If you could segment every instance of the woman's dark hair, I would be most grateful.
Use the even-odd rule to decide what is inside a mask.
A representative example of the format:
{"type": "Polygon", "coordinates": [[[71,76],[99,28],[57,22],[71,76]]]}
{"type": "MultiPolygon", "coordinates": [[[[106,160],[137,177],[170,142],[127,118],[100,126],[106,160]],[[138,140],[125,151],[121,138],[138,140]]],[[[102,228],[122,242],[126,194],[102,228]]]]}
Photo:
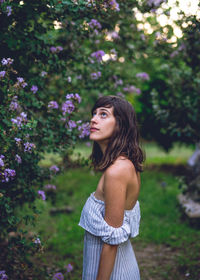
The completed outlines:
{"type": "Polygon", "coordinates": [[[144,160],[144,155],[139,145],[139,133],[137,124],[136,115],[133,106],[127,101],[119,97],[115,96],[103,96],[98,99],[91,111],[92,115],[95,110],[100,107],[105,107],[109,108],[113,107],[113,113],[116,120],[116,127],[114,132],[110,140],[106,149],[105,154],[103,154],[98,143],[94,141],[92,153],[90,157],[95,170],[102,171],[106,170],[119,156],[124,156],[130,160],[134,165],[136,171],[141,172],[143,171],[142,164],[144,160]]]}

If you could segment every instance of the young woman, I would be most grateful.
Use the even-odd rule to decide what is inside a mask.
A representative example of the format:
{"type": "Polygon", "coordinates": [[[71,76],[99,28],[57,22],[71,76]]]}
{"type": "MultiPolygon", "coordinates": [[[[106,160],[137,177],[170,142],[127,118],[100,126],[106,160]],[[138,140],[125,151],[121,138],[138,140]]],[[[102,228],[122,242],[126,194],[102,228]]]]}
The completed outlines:
{"type": "Polygon", "coordinates": [[[140,174],[144,157],[142,151],[139,146],[139,136],[134,109],[130,103],[116,96],[105,96],[98,99],[92,110],[92,118],[90,124],[90,139],[94,141],[92,155],[91,154],[92,163],[95,169],[102,172],[96,191],[90,195],[82,211],[79,225],[85,229],[83,265],[82,280],[140,280],[140,275],[136,259],[129,238],[134,237],[139,234],[140,210],[138,199],[140,187],[140,174]]]}

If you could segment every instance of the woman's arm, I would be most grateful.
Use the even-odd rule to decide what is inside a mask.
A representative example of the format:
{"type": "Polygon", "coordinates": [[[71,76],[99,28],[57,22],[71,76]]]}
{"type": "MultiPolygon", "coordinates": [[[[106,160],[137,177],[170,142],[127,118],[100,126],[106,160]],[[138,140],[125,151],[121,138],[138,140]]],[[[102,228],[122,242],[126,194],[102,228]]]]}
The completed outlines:
{"type": "MultiPolygon", "coordinates": [[[[127,183],[129,175],[127,172],[127,165],[125,169],[125,165],[126,165],[124,161],[117,161],[105,171],[104,182],[104,189],[105,211],[105,215],[104,219],[109,225],[116,228],[121,226],[123,223],[125,205],[126,197],[126,193],[127,183]]],[[[96,280],[109,280],[114,266],[117,250],[118,245],[110,245],[104,242],[101,254],[98,273],[96,280]]]]}
{"type": "Polygon", "coordinates": [[[114,266],[117,250],[118,245],[111,245],[104,243],[103,246],[102,250],[101,255],[99,266],[98,275],[96,279],[97,280],[109,280],[114,266]]]}

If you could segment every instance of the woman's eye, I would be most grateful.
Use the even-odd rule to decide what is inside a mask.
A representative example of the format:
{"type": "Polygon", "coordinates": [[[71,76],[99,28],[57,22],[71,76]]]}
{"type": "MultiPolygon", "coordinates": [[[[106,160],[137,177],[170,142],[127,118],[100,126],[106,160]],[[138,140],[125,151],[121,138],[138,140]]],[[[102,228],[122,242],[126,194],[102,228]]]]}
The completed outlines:
{"type": "Polygon", "coordinates": [[[108,115],[104,112],[102,112],[101,115],[102,117],[106,117],[108,115]]]}

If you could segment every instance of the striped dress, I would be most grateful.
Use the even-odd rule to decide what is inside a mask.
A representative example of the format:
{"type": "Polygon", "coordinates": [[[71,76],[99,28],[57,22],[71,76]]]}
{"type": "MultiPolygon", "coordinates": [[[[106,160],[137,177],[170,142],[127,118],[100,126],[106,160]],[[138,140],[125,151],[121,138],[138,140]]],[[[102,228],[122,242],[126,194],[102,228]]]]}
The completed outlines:
{"type": "Polygon", "coordinates": [[[138,200],[132,210],[125,210],[123,223],[121,227],[115,228],[107,224],[104,219],[105,211],[105,206],[104,201],[97,199],[92,192],[87,200],[83,208],[80,219],[79,226],[85,229],[83,259],[83,271],[82,280],[96,280],[102,247],[104,242],[111,245],[118,245],[117,253],[113,270],[111,275],[110,280],[140,280],[140,275],[137,262],[135,256],[131,243],[129,239],[138,235],[139,234],[140,214],[140,208],[138,200]]]}

